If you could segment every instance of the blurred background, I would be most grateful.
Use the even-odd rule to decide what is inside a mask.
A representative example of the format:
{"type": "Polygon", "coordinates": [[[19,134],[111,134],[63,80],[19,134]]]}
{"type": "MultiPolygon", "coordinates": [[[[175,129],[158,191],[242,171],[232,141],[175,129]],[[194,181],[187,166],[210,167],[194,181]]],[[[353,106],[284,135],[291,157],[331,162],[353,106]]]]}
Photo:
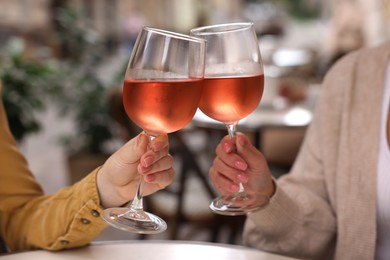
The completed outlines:
{"type": "MultiPolygon", "coordinates": [[[[268,159],[276,177],[288,172],[299,148],[305,131],[311,120],[311,113],[321,89],[321,82],[326,72],[335,61],[347,53],[362,47],[379,45],[390,37],[390,2],[386,0],[161,0],[0,0],[0,78],[3,84],[2,96],[12,130],[36,177],[47,193],[52,193],[64,186],[74,183],[100,164],[129,138],[138,132],[125,117],[121,105],[121,86],[125,68],[138,32],[143,24],[188,34],[191,28],[204,25],[237,21],[250,21],[254,22],[264,63],[266,80],[265,91],[259,110],[270,112],[259,116],[261,131],[248,128],[248,132],[268,159]],[[288,120],[277,121],[282,115],[284,119],[293,114],[288,120]]],[[[215,192],[208,181],[207,177],[216,144],[225,133],[224,129],[194,122],[177,134],[172,135],[172,153],[177,159],[177,178],[168,190],[151,196],[145,204],[168,221],[169,229],[165,234],[141,237],[108,228],[97,240],[124,239],[186,239],[241,244],[240,234],[244,218],[216,216],[208,210],[208,205],[215,192]]]]}

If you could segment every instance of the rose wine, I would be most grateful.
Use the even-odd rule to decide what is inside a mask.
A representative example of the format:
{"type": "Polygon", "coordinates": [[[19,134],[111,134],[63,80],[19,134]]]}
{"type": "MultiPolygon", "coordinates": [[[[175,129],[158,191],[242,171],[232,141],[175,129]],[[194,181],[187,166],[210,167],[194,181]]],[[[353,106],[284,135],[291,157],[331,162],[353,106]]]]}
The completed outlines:
{"type": "Polygon", "coordinates": [[[264,87],[264,74],[259,75],[242,77],[205,78],[202,83],[203,87],[202,95],[199,106],[202,112],[214,119],[223,122],[232,122],[237,121],[245,117],[255,110],[261,99],[264,87]]]}
{"type": "Polygon", "coordinates": [[[126,112],[130,119],[145,131],[151,134],[170,133],[178,130],[186,126],[192,119],[196,111],[201,95],[202,87],[201,80],[160,80],[156,81],[136,80],[125,80],[123,91],[124,105],[126,112]]]}

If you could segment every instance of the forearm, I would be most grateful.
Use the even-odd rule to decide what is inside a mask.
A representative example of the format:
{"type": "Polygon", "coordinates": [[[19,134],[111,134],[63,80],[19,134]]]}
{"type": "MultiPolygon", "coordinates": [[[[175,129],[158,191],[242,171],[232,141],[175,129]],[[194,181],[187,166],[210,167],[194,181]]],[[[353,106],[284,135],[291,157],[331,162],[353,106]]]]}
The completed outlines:
{"type": "Polygon", "coordinates": [[[286,192],[281,187],[277,187],[276,192],[267,206],[262,209],[249,214],[244,229],[244,241],[247,245],[264,250],[296,257],[300,257],[312,259],[320,259],[323,257],[327,258],[333,251],[335,240],[336,226],[334,217],[331,213],[327,204],[315,195],[298,192],[292,196],[286,192]]]}
{"type": "Polygon", "coordinates": [[[52,195],[37,197],[27,202],[24,206],[9,213],[7,217],[8,224],[6,230],[5,240],[9,247],[14,251],[25,250],[39,248],[50,250],[59,250],[67,248],[83,246],[87,244],[99,235],[106,225],[100,217],[101,208],[96,188],[96,170],[77,184],[63,189],[52,195]]]}

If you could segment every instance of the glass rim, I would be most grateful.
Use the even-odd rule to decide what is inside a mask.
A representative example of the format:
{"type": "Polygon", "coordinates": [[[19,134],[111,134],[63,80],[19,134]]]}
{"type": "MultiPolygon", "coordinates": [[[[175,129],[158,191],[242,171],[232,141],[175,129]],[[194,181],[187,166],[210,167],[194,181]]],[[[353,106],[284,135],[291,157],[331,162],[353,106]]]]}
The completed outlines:
{"type": "Polygon", "coordinates": [[[142,29],[143,30],[151,32],[154,32],[158,34],[163,35],[169,36],[174,38],[189,41],[196,42],[206,44],[206,40],[201,38],[184,34],[167,30],[161,29],[155,27],[147,26],[143,26],[142,29]]]}
{"type": "Polygon", "coordinates": [[[220,24],[208,25],[191,29],[190,32],[195,35],[209,35],[217,33],[225,33],[239,31],[247,29],[253,27],[254,23],[252,22],[232,22],[230,23],[224,23],[220,24]],[[207,31],[210,29],[214,29],[217,28],[224,28],[226,29],[215,31],[207,31]]]}

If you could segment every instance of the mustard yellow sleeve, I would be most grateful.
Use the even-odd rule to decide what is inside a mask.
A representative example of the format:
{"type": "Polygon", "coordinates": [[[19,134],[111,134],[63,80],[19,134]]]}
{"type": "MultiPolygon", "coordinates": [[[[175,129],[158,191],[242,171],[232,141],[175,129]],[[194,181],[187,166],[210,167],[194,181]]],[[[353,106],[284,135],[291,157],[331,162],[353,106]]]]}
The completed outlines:
{"type": "MultiPolygon", "coordinates": [[[[0,98],[0,235],[5,241],[11,251],[17,251],[41,248],[52,250],[58,250],[66,248],[82,246],[95,238],[106,226],[99,216],[101,210],[96,184],[96,178],[97,168],[84,179],[70,187],[64,188],[52,195],[44,195],[41,187],[37,182],[28,167],[27,161],[20,152],[16,143],[10,132],[2,103],[0,98]]],[[[55,174],[55,165],[53,165],[53,174],[55,174]]],[[[0,83],[0,95],[1,93],[1,81],[0,83]]]]}
{"type": "Polygon", "coordinates": [[[58,250],[82,246],[87,244],[92,240],[96,238],[106,226],[105,222],[100,218],[100,213],[102,209],[99,205],[99,200],[96,187],[96,175],[98,168],[81,181],[70,187],[63,188],[58,192],[52,195],[35,198],[25,204],[22,212],[13,214],[15,227],[12,231],[15,233],[8,235],[11,239],[10,244],[14,245],[16,250],[25,249],[43,248],[50,250],[58,250]],[[19,228],[21,222],[24,228],[19,228]]]}

